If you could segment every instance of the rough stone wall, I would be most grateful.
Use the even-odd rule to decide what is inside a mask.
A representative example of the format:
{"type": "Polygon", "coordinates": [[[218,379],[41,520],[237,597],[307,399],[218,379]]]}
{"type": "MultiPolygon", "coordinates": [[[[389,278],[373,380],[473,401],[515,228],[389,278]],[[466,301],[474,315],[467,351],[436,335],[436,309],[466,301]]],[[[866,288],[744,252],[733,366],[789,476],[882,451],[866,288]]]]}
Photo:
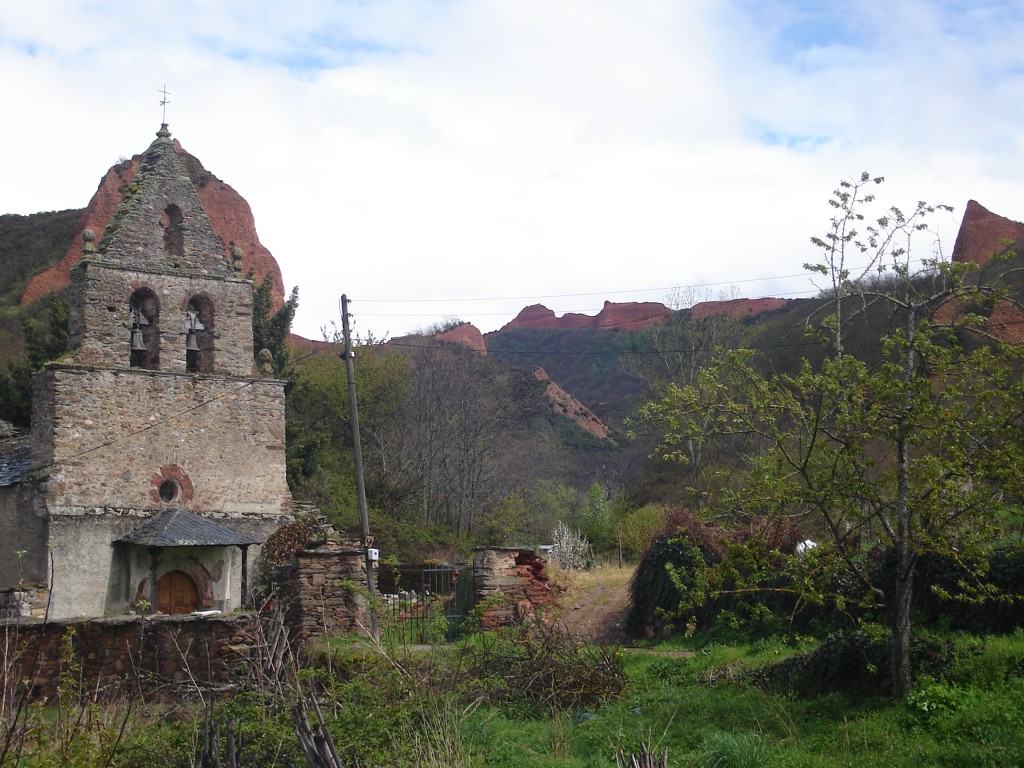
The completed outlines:
{"type": "Polygon", "coordinates": [[[160,271],[170,268],[199,272],[204,270],[213,275],[231,276],[234,271],[224,244],[214,230],[187,169],[167,134],[158,137],[143,154],[138,172],[124,190],[121,202],[105,232],[98,248],[105,258],[123,265],[147,271],[160,271]],[[182,220],[178,223],[168,217],[168,210],[173,206],[182,220]],[[179,233],[181,237],[168,238],[173,231],[179,233]]]}
{"type": "Polygon", "coordinates": [[[10,588],[0,589],[0,619],[23,619],[44,620],[46,616],[49,593],[47,587],[37,583],[23,583],[10,588]]]}
{"type": "Polygon", "coordinates": [[[47,582],[46,559],[46,520],[35,508],[32,502],[32,485],[24,483],[0,488],[0,587],[30,583],[43,583],[47,582]]]}
{"type": "Polygon", "coordinates": [[[4,675],[15,681],[30,681],[33,698],[54,698],[61,669],[61,660],[70,632],[73,658],[80,664],[83,687],[88,690],[116,690],[124,686],[131,690],[163,691],[164,695],[173,697],[175,689],[165,687],[170,680],[191,688],[192,675],[201,684],[222,684],[237,681],[256,651],[258,633],[254,627],[255,615],[195,617],[122,617],[81,622],[51,622],[44,624],[7,623],[0,627],[0,644],[9,664],[0,669],[0,683],[5,682],[4,675]]]}
{"type": "Polygon", "coordinates": [[[551,603],[551,588],[544,570],[546,561],[531,550],[518,548],[482,548],[474,550],[474,568],[475,602],[479,607],[483,602],[486,607],[482,612],[480,629],[489,630],[531,618],[536,607],[551,603]],[[501,596],[505,599],[490,599],[501,596]]]}
{"type": "Polygon", "coordinates": [[[130,363],[130,331],[132,324],[129,301],[136,290],[146,287],[154,292],[159,302],[160,370],[186,374],[185,332],[185,314],[190,298],[200,295],[210,300],[214,308],[213,336],[213,374],[247,376],[253,375],[252,284],[241,278],[216,278],[178,272],[143,272],[88,260],[80,263],[71,273],[71,292],[69,304],[70,348],[75,362],[86,365],[128,368],[130,363]]]}
{"type": "Polygon", "coordinates": [[[287,622],[292,629],[292,636],[300,641],[331,633],[359,631],[368,625],[365,602],[349,585],[366,588],[366,580],[362,550],[326,547],[300,551],[289,570],[280,591],[282,602],[285,606],[287,622]]]}
{"type": "Polygon", "coordinates": [[[53,367],[36,378],[33,394],[33,432],[32,471],[46,475],[41,489],[50,515],[82,515],[94,508],[160,509],[164,506],[156,491],[167,476],[181,482],[182,497],[173,502],[196,512],[269,515],[288,514],[291,503],[285,477],[285,402],[283,382],[272,380],[242,380],[209,376],[186,377],[152,371],[53,367]]]}

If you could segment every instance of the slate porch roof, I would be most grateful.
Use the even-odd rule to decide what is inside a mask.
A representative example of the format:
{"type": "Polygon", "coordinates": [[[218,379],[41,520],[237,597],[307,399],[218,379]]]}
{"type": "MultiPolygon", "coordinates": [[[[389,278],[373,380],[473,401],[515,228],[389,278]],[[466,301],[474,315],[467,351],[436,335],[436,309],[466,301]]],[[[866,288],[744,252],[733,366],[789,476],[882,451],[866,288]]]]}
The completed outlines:
{"type": "Polygon", "coordinates": [[[156,547],[219,546],[243,546],[261,543],[261,540],[242,534],[182,508],[167,508],[118,540],[125,543],[156,547]]]}
{"type": "Polygon", "coordinates": [[[9,486],[23,481],[28,474],[30,463],[30,443],[28,438],[15,438],[15,439],[0,441],[0,487],[9,486]]]}

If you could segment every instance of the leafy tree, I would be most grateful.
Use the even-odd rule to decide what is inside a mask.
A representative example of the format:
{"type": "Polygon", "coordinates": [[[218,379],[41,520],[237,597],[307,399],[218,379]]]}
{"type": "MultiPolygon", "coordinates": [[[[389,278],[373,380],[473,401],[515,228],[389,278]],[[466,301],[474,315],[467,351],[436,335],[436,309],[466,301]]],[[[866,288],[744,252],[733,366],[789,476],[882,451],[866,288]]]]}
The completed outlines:
{"type": "Polygon", "coordinates": [[[623,555],[627,560],[634,561],[640,557],[648,549],[656,534],[665,527],[667,519],[667,512],[664,506],[657,504],[648,504],[641,507],[627,511],[619,520],[617,524],[617,539],[623,555]]]}
{"type": "Polygon", "coordinates": [[[66,352],[69,338],[67,301],[62,297],[50,297],[45,324],[28,318],[24,319],[22,325],[25,353],[23,362],[9,362],[5,372],[0,373],[0,418],[11,422],[20,427],[29,427],[31,411],[31,384],[33,376],[44,368],[46,363],[58,358],[66,352]]]}
{"type": "Polygon", "coordinates": [[[478,523],[479,538],[490,544],[512,546],[532,544],[533,534],[530,518],[530,511],[522,493],[512,493],[503,497],[495,504],[481,514],[478,523]]]}
{"type": "MultiPolygon", "coordinates": [[[[645,382],[647,398],[659,398],[669,384],[685,385],[694,383],[700,371],[710,365],[719,350],[739,346],[745,332],[740,322],[720,312],[695,318],[690,310],[694,305],[714,299],[710,291],[701,293],[694,289],[675,292],[669,299],[669,304],[680,311],[663,324],[653,326],[645,332],[645,340],[640,349],[621,358],[622,366],[627,373],[645,382]]],[[[728,441],[691,440],[683,447],[687,452],[686,470],[689,482],[695,493],[695,502],[699,504],[707,485],[706,469],[721,452],[728,449],[728,441]]],[[[719,293],[718,300],[725,301],[737,298],[737,290],[719,293]]]]}
{"type": "MultiPolygon", "coordinates": [[[[290,487],[297,496],[316,502],[332,521],[344,527],[354,524],[357,507],[346,372],[344,362],[335,354],[324,352],[299,361],[293,366],[292,381],[288,396],[288,474],[290,487]]],[[[405,359],[398,355],[386,355],[375,342],[356,347],[358,364],[354,367],[360,410],[360,422],[367,496],[370,505],[392,515],[417,485],[402,457],[405,433],[400,416],[404,403],[408,370],[405,359]]]]}
{"type": "Polygon", "coordinates": [[[578,520],[581,495],[578,490],[560,481],[542,477],[530,483],[526,492],[526,499],[538,540],[549,540],[558,521],[578,520]]]}
{"type": "MultiPolygon", "coordinates": [[[[910,273],[910,237],[924,228],[891,210],[871,226],[877,233],[892,227],[909,237],[903,240],[879,238],[881,256],[894,280],[856,284],[842,274],[834,276],[836,310],[825,324],[833,336],[835,352],[816,366],[807,361],[793,374],[762,373],[751,350],[726,352],[693,385],[670,387],[661,400],[647,404],[641,414],[662,432],[658,452],[668,460],[689,461],[688,443],[722,435],[743,436],[742,459],[748,472],[743,484],[721,489],[714,499],[715,508],[735,513],[803,515],[830,540],[835,553],[887,614],[891,630],[892,692],[901,698],[910,692],[911,601],[917,564],[925,553],[938,553],[963,561],[991,545],[997,507],[1024,497],[1024,382],[1021,377],[1024,355],[1020,347],[985,336],[992,329],[976,314],[948,310],[965,302],[1001,300],[996,288],[965,280],[972,266],[926,260],[924,275],[910,273]],[[842,310],[849,295],[861,303],[885,302],[893,321],[881,344],[880,362],[872,366],[843,351],[842,310]],[[894,553],[895,578],[883,583],[874,576],[865,552],[879,544],[894,553]],[[966,343],[971,336],[981,336],[987,343],[966,343]]],[[[990,597],[993,589],[981,572],[961,584],[963,599],[990,597]]],[[[860,246],[842,227],[826,274],[847,264],[843,243],[860,246]]],[[[860,196],[845,197],[848,186],[840,186],[837,208],[859,221],[860,196]]],[[[920,217],[935,209],[919,204],[914,215],[920,217]]]]}
{"type": "Polygon", "coordinates": [[[273,313],[273,282],[269,274],[259,284],[254,286],[252,320],[255,362],[261,363],[259,356],[262,350],[269,350],[272,356],[271,364],[275,375],[281,378],[287,378],[290,371],[291,353],[289,341],[293,319],[298,306],[298,287],[293,287],[290,295],[281,308],[273,313]]]}

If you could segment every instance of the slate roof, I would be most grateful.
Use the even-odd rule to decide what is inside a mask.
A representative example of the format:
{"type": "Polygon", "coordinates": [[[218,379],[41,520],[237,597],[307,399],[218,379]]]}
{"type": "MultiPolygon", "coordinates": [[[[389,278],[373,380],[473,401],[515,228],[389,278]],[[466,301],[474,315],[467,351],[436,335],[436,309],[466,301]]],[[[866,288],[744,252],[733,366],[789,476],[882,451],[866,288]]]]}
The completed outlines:
{"type": "Polygon", "coordinates": [[[261,543],[261,540],[252,538],[182,508],[167,508],[117,541],[138,545],[160,547],[209,546],[241,546],[261,543]]]}
{"type": "Polygon", "coordinates": [[[30,463],[30,444],[28,438],[18,438],[0,442],[0,487],[9,486],[23,481],[28,474],[30,463]]]}

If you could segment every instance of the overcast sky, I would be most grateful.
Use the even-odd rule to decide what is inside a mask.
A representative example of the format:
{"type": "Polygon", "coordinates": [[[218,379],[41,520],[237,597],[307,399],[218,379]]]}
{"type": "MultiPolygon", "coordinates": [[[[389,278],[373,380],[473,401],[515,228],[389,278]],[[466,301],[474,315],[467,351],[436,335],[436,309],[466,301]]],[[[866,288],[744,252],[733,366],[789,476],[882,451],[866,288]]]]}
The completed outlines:
{"type": "Polygon", "coordinates": [[[715,292],[735,285],[742,296],[807,296],[815,291],[801,265],[817,256],[808,238],[826,231],[831,211],[826,202],[837,182],[865,170],[888,177],[877,193],[886,202],[910,209],[918,199],[955,206],[937,222],[947,256],[968,198],[1014,220],[1024,219],[1024,11],[1019,0],[924,2],[897,0],[777,2],[770,0],[414,0],[341,2],[303,0],[49,1],[0,5],[2,91],[0,212],[21,213],[85,207],[109,166],[146,148],[161,123],[160,88],[170,91],[167,120],[175,139],[251,203],[259,236],[280,263],[287,287],[301,290],[295,331],[313,337],[338,317],[339,296],[348,293],[358,332],[393,336],[453,316],[493,331],[534,302],[562,312],[596,313],[605,301],[663,301],[675,286],[715,292]]]}

